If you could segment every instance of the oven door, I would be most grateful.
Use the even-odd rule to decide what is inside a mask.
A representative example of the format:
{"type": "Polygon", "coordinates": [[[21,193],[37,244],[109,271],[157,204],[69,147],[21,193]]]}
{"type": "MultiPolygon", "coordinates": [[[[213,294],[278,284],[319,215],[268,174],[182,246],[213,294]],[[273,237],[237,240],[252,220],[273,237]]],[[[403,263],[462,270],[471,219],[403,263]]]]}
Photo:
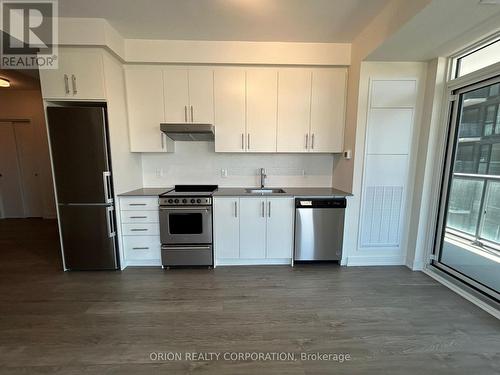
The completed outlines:
{"type": "Polygon", "coordinates": [[[162,244],[212,244],[212,209],[210,206],[194,207],[164,207],[160,206],[160,235],[162,244]]]}

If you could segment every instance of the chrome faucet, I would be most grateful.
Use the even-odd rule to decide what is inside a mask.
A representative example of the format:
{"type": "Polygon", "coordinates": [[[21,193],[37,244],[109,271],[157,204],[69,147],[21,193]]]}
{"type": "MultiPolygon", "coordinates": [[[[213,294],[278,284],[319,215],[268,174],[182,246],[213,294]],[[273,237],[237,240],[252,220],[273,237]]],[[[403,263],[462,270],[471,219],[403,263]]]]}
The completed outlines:
{"type": "Polygon", "coordinates": [[[266,173],[265,175],[265,170],[266,169],[262,168],[260,170],[260,188],[263,189],[265,185],[265,180],[267,177],[266,173]]]}

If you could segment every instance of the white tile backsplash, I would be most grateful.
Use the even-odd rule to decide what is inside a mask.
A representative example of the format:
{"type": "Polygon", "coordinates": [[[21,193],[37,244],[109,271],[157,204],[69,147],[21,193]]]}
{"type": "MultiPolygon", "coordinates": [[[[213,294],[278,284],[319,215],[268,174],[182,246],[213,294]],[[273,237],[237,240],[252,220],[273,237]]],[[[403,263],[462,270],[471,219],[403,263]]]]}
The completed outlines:
{"type": "Polygon", "coordinates": [[[332,182],[333,158],[332,154],[252,154],[214,153],[214,142],[176,142],[175,152],[167,154],[142,154],[143,178],[143,187],[150,187],[171,186],[177,184],[216,184],[227,187],[255,186],[259,185],[259,168],[265,168],[268,176],[266,186],[300,187],[305,186],[330,187],[332,182]],[[223,170],[227,171],[227,177],[223,177],[223,170]]]}

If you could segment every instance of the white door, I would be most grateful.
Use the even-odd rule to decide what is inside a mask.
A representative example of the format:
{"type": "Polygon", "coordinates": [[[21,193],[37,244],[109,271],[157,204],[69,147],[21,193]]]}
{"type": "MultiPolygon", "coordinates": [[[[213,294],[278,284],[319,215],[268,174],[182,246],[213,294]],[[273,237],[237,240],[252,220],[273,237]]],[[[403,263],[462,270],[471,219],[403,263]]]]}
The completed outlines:
{"type": "Polygon", "coordinates": [[[310,148],[310,152],[327,152],[338,153],[343,151],[343,138],[345,119],[346,82],[347,72],[345,68],[335,68],[333,69],[321,69],[313,70],[312,75],[311,121],[310,148]]]}
{"type": "Polygon", "coordinates": [[[13,125],[16,140],[18,159],[20,170],[22,189],[24,200],[24,217],[42,217],[43,213],[42,200],[40,188],[41,183],[39,178],[37,150],[38,146],[36,143],[35,129],[31,122],[15,122],[13,125]]]}
{"type": "Polygon", "coordinates": [[[187,69],[175,67],[163,70],[164,91],[161,97],[164,97],[165,117],[165,121],[171,123],[182,123],[189,122],[189,112],[188,75],[187,69]]]}
{"type": "Polygon", "coordinates": [[[292,253],[294,233],[293,229],[294,223],[294,202],[293,198],[267,198],[267,231],[266,246],[267,250],[266,254],[266,258],[279,259],[292,257],[292,253]]]}
{"type": "Polygon", "coordinates": [[[247,86],[246,90],[247,102],[247,137],[246,141],[247,151],[254,152],[276,152],[277,102],[277,82],[278,74],[277,70],[257,68],[255,69],[247,69],[247,86]]]}
{"type": "Polygon", "coordinates": [[[190,122],[198,123],[213,124],[214,122],[214,73],[212,69],[190,69],[188,81],[189,83],[189,114],[190,122]]]}
{"type": "Polygon", "coordinates": [[[215,152],[245,152],[245,71],[240,68],[221,68],[214,71],[214,98],[215,102],[214,106],[215,110],[215,152]]]}
{"type": "Polygon", "coordinates": [[[0,122],[0,209],[1,207],[0,217],[5,218],[14,218],[25,217],[22,190],[22,180],[18,157],[18,153],[14,129],[11,123],[0,122]]]}
{"type": "Polygon", "coordinates": [[[240,259],[264,259],[266,256],[266,200],[265,198],[240,198],[240,259]]]}
{"type": "Polygon", "coordinates": [[[129,117],[130,140],[131,152],[165,152],[171,143],[167,141],[165,136],[160,130],[160,123],[164,122],[163,84],[161,70],[157,70],[147,68],[143,69],[129,69],[125,70],[125,75],[128,113],[129,117]]]}
{"type": "Polygon", "coordinates": [[[214,199],[214,229],[215,251],[216,259],[235,259],[239,258],[239,244],[240,240],[239,235],[239,220],[240,210],[238,197],[232,198],[218,198],[214,199]]]}
{"type": "Polygon", "coordinates": [[[282,69],[279,71],[278,84],[278,115],[277,138],[277,152],[307,152],[310,144],[310,138],[309,133],[310,129],[311,89],[311,71],[304,69],[282,69]]]}

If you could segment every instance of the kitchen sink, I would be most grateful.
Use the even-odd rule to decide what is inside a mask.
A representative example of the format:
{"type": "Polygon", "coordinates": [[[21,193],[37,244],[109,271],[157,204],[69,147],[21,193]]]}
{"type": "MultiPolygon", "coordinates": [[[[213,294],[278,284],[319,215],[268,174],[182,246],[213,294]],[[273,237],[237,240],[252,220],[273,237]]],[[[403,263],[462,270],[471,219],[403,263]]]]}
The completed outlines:
{"type": "Polygon", "coordinates": [[[286,193],[286,191],[280,188],[261,188],[263,189],[257,188],[247,188],[249,189],[245,189],[246,193],[255,194],[282,194],[286,193]]]}

